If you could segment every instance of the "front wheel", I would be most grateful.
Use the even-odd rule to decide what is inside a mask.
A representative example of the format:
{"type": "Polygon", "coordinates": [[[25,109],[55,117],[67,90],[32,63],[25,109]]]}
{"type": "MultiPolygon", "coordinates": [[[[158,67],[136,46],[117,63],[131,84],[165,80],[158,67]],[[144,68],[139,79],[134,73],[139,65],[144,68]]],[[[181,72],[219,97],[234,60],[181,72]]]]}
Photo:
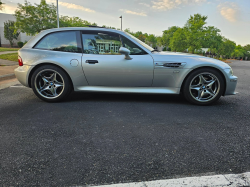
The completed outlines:
{"type": "Polygon", "coordinates": [[[186,100],[193,104],[202,105],[209,105],[217,101],[221,96],[223,92],[225,87],[225,83],[223,78],[220,73],[216,70],[208,68],[204,68],[193,71],[189,76],[188,76],[184,84],[183,90],[184,96],[186,100]]]}
{"type": "Polygon", "coordinates": [[[72,89],[71,83],[69,78],[67,74],[60,68],[52,65],[44,65],[35,70],[35,71],[32,76],[31,81],[31,85],[33,90],[36,95],[37,96],[41,99],[48,102],[55,102],[60,101],[64,99],[68,96],[72,89]]]}

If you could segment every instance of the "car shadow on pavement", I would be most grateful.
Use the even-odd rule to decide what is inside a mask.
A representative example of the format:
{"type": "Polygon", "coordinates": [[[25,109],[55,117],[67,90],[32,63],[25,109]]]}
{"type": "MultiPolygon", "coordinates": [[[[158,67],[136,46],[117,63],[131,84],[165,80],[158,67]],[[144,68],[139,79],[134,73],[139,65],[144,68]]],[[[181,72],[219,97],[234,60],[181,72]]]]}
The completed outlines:
{"type": "MultiPolygon", "coordinates": [[[[148,103],[160,103],[180,105],[185,105],[196,106],[197,108],[197,105],[189,104],[191,103],[187,102],[183,95],[158,94],[150,94],[130,93],[110,93],[84,92],[86,93],[80,92],[73,92],[62,102],[77,102],[81,101],[92,102],[118,102],[122,103],[127,102],[148,103]]],[[[214,107],[220,106],[234,104],[229,101],[231,100],[226,99],[224,99],[228,97],[221,97],[218,101],[209,106],[211,107],[216,106],[214,107]]],[[[205,106],[201,106],[199,107],[203,107],[205,106]]]]}
{"type": "Polygon", "coordinates": [[[115,102],[139,102],[158,103],[166,103],[181,104],[185,104],[183,105],[189,104],[182,95],[176,95],[156,94],[139,94],[125,93],[127,94],[121,93],[102,93],[90,92],[86,93],[78,92],[72,92],[64,102],[85,101],[96,101],[115,102]]]}

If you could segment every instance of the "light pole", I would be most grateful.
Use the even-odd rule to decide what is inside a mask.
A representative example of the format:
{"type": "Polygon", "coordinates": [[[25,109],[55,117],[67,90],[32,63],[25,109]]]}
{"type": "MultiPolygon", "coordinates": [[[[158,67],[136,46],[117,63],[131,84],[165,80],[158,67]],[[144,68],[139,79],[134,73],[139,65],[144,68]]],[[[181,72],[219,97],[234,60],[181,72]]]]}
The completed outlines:
{"type": "Polygon", "coordinates": [[[118,17],[121,18],[121,31],[122,29],[122,16],[118,17]]]}
{"type": "Polygon", "coordinates": [[[58,5],[58,0],[57,1],[57,26],[59,29],[59,18],[58,5]]]}

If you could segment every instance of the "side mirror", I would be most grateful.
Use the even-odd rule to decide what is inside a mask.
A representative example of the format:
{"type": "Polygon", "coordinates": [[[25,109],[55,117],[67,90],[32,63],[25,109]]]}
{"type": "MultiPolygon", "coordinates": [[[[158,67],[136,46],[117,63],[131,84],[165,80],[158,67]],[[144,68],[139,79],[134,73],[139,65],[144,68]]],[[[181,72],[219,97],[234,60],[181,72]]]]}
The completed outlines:
{"type": "Polygon", "coordinates": [[[125,55],[125,59],[129,60],[133,59],[128,55],[130,54],[130,50],[124,47],[120,47],[119,52],[120,53],[124,55],[125,55]]]}

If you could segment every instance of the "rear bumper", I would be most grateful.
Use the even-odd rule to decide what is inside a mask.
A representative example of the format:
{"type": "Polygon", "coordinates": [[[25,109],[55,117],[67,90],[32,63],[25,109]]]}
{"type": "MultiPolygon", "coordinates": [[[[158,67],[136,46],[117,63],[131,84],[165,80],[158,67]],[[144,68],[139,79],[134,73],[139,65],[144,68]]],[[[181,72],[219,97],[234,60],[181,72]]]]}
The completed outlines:
{"type": "Polygon", "coordinates": [[[22,66],[20,66],[14,70],[15,75],[19,82],[23,85],[27,87],[29,87],[28,80],[29,74],[32,66],[24,65],[22,66]]]}
{"type": "Polygon", "coordinates": [[[238,92],[235,92],[236,87],[238,79],[238,77],[233,75],[231,75],[227,81],[227,87],[224,95],[226,96],[227,95],[234,95],[238,92]]]}

